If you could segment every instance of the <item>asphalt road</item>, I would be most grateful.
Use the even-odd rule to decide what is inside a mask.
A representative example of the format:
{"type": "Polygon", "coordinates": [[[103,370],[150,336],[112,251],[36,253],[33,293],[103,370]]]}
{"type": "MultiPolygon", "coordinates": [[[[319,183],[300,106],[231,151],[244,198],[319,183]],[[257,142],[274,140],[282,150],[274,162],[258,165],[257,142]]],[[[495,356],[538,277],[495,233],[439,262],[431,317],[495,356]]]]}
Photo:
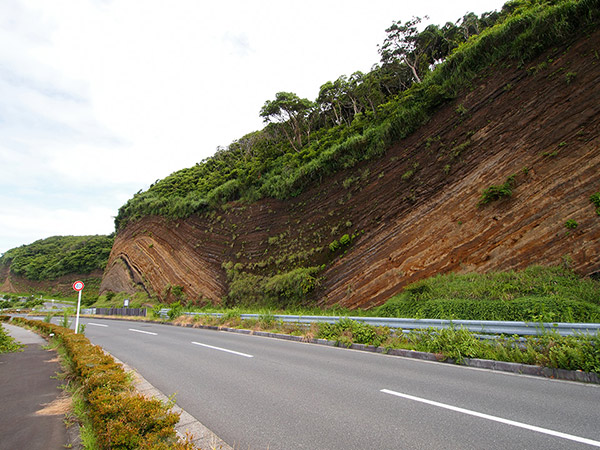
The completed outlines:
{"type": "Polygon", "coordinates": [[[136,369],[152,384],[167,395],[175,394],[177,403],[236,449],[362,449],[567,449],[600,447],[600,386],[522,376],[350,350],[239,334],[144,323],[82,318],[89,339],[136,369]]]}

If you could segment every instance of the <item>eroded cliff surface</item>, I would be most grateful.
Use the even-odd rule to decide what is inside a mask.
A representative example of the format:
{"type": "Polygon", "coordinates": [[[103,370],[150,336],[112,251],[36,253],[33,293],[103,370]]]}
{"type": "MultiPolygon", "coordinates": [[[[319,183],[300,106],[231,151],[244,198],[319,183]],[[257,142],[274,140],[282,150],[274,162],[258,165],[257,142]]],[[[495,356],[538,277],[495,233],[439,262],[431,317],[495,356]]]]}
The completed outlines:
{"type": "Polygon", "coordinates": [[[596,49],[600,48],[599,31],[566,48],[557,49],[522,68],[491,68],[468,92],[444,107],[414,134],[389,149],[384,157],[338,174],[289,201],[263,200],[250,205],[230,204],[223,209],[178,221],[152,216],[130,224],[118,234],[99,290],[135,292],[138,288],[169,302],[183,292],[188,300],[219,302],[229,291],[232,270],[266,276],[298,267],[320,267],[321,286],[310,295],[318,304],[365,308],[380,305],[409,283],[440,273],[520,269],[533,264],[550,265],[567,263],[584,276],[600,271],[600,217],[589,197],[600,190],[600,60],[596,49]],[[513,181],[512,195],[480,206],[482,190],[505,183],[511,176],[513,181]],[[352,241],[331,251],[330,244],[347,234],[352,241]]]}

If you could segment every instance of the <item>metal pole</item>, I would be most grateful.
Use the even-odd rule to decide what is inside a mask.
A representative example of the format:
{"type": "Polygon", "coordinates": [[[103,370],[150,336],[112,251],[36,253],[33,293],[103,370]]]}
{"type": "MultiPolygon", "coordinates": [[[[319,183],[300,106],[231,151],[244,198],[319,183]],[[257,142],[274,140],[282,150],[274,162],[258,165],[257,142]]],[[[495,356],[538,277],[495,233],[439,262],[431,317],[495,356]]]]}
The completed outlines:
{"type": "Polygon", "coordinates": [[[81,302],[82,290],[79,290],[78,299],[77,310],[76,317],[75,330],[75,334],[77,334],[78,333],[79,321],[80,308],[81,302]]]}

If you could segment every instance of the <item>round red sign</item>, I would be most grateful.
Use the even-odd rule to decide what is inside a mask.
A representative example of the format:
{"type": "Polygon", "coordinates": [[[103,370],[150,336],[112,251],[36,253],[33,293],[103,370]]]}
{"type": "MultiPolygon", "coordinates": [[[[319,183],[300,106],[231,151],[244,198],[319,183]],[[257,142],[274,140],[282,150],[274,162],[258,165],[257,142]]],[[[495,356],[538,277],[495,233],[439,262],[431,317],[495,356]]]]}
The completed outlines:
{"type": "Polygon", "coordinates": [[[84,286],[84,283],[81,281],[77,281],[73,283],[73,288],[75,291],[79,291],[83,290],[84,286]]]}

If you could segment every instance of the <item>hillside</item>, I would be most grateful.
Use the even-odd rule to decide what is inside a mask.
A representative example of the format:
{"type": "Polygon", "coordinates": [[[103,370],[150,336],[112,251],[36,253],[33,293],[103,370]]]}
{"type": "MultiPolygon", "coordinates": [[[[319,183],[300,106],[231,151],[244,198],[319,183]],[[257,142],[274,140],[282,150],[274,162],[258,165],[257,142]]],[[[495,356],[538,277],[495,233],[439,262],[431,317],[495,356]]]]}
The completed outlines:
{"type": "Polygon", "coordinates": [[[36,241],[36,242],[9,250],[0,257],[0,292],[9,293],[48,293],[69,296],[73,295],[72,283],[79,278],[85,282],[86,292],[97,296],[100,283],[114,240],[112,236],[96,236],[56,236],[36,241]]]}
{"type": "Polygon", "coordinates": [[[361,137],[336,148],[353,148],[352,164],[331,150],[327,157],[342,160],[329,169],[313,169],[326,150],[308,162],[287,174],[288,192],[253,201],[241,193],[238,178],[225,179],[217,193],[203,199],[187,191],[185,213],[178,214],[168,207],[182,201],[165,196],[182,178],[168,178],[123,207],[117,220],[118,232],[100,288],[101,292],[142,290],[164,301],[180,299],[195,303],[256,303],[272,305],[316,304],[366,308],[382,304],[409,283],[443,272],[485,272],[524,268],[533,264],[548,265],[567,264],[581,275],[593,275],[600,271],[600,218],[593,200],[600,190],[600,69],[597,1],[556,3],[555,16],[560,17],[563,36],[558,37],[553,28],[534,34],[522,15],[508,16],[513,40],[524,47],[507,47],[505,57],[487,58],[485,51],[498,53],[499,42],[509,42],[498,26],[459,47],[438,69],[378,111],[387,111],[390,120],[377,119],[371,129],[383,133],[384,156],[369,155],[376,131],[365,131],[361,137]],[[430,92],[449,92],[448,83],[470,52],[488,63],[469,78],[451,86],[462,86],[454,95],[438,95],[430,92]],[[422,114],[414,131],[402,125],[417,107],[409,102],[420,100],[420,111],[430,108],[432,113],[422,114]],[[143,213],[150,203],[164,207],[165,214],[143,213]],[[525,49],[545,39],[545,46],[525,57],[525,49]],[[216,195],[236,183],[237,195],[216,195]]]}

